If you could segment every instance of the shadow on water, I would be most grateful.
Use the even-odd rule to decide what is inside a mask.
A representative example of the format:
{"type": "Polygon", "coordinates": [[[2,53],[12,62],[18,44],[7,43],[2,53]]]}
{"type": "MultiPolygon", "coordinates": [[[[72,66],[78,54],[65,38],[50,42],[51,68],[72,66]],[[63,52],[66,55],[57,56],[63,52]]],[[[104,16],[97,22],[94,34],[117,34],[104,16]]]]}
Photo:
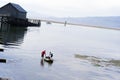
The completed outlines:
{"type": "Polygon", "coordinates": [[[11,80],[8,78],[4,78],[0,77],[0,80],[11,80]]]}
{"type": "Polygon", "coordinates": [[[7,25],[9,24],[5,24],[1,26],[0,27],[0,44],[4,45],[6,47],[14,46],[18,46],[22,43],[23,43],[24,36],[27,30],[27,27],[13,26],[7,25]]]}
{"type": "Polygon", "coordinates": [[[52,66],[53,62],[47,62],[43,59],[41,59],[40,64],[43,68],[47,63],[47,65],[52,66]]]}
{"type": "Polygon", "coordinates": [[[82,60],[87,60],[88,61],[95,66],[101,67],[105,67],[110,66],[120,67],[120,60],[110,59],[105,59],[93,56],[89,56],[85,55],[75,54],[75,58],[78,58],[82,60]]]}

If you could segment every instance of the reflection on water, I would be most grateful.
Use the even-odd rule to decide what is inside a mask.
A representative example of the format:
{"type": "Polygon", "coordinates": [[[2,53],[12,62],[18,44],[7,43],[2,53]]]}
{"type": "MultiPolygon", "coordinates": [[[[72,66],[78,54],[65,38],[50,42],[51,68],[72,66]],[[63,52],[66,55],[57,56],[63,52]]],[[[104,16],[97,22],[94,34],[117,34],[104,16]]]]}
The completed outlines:
{"type": "Polygon", "coordinates": [[[90,62],[92,63],[90,64],[93,64],[95,66],[105,67],[109,66],[113,66],[120,67],[120,60],[110,59],[105,59],[93,56],[89,56],[85,55],[75,54],[75,57],[81,59],[82,60],[86,60],[90,62]]]}
{"type": "Polygon", "coordinates": [[[46,65],[52,66],[51,65],[54,63],[52,62],[48,62],[46,61],[42,58],[40,62],[40,65],[44,67],[46,65]]]}
{"type": "Polygon", "coordinates": [[[16,46],[17,46],[23,42],[23,39],[25,34],[27,30],[27,28],[25,27],[21,27],[13,26],[15,27],[11,26],[8,26],[7,24],[5,25],[0,27],[0,44],[5,45],[5,47],[10,47],[10,45],[13,46],[11,45],[16,46]]]}

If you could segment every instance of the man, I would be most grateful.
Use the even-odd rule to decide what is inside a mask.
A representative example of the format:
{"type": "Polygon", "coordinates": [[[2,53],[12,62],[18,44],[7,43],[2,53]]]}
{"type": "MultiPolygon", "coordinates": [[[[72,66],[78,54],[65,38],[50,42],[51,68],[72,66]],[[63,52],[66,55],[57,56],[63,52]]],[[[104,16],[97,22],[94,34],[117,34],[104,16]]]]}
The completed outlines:
{"type": "Polygon", "coordinates": [[[49,52],[50,58],[54,57],[53,56],[53,53],[51,52],[49,52]]]}
{"type": "Polygon", "coordinates": [[[44,50],[41,52],[41,56],[43,59],[45,54],[46,56],[46,50],[44,50]]]}

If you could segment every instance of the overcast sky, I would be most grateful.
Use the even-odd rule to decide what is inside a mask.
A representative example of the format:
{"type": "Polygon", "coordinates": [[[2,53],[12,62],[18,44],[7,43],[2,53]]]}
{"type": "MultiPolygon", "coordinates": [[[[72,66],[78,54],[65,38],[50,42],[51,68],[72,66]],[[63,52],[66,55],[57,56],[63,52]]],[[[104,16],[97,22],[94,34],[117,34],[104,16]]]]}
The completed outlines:
{"type": "Polygon", "coordinates": [[[99,16],[120,16],[120,0],[0,0],[0,7],[10,2],[19,4],[20,5],[28,12],[28,17],[47,16],[64,17],[82,17],[99,16]]]}

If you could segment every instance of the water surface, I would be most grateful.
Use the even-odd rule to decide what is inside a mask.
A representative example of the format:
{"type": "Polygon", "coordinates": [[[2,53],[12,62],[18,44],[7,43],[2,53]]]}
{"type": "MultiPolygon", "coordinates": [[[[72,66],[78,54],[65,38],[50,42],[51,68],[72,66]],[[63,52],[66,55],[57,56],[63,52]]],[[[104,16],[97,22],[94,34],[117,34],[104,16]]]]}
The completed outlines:
{"type": "Polygon", "coordinates": [[[7,63],[0,63],[0,77],[6,78],[10,78],[12,80],[22,80],[20,79],[27,80],[119,80],[120,78],[119,76],[120,72],[120,39],[119,34],[120,36],[120,31],[116,30],[112,30],[95,28],[91,28],[76,26],[66,26],[59,24],[54,24],[48,25],[44,23],[42,23],[41,27],[30,27],[26,28],[16,27],[5,27],[0,29],[0,45],[3,49],[4,47],[4,52],[0,52],[0,58],[5,58],[7,61],[7,63]],[[53,55],[54,62],[51,64],[41,60],[41,56],[40,54],[42,50],[46,49],[47,53],[48,55],[49,51],[53,51],[54,57],[53,55]]]}

